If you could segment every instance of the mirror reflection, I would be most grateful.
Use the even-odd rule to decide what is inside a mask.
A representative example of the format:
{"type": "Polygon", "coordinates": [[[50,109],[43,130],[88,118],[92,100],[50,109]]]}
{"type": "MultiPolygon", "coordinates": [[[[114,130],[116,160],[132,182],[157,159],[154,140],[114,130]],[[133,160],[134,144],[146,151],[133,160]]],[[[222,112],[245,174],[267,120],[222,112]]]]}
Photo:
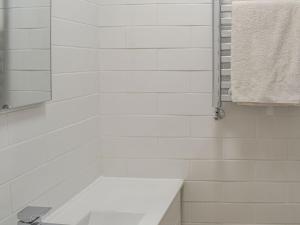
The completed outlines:
{"type": "Polygon", "coordinates": [[[51,66],[50,31],[51,19],[50,0],[0,0],[0,109],[11,109],[46,101],[51,99],[51,66]]]}

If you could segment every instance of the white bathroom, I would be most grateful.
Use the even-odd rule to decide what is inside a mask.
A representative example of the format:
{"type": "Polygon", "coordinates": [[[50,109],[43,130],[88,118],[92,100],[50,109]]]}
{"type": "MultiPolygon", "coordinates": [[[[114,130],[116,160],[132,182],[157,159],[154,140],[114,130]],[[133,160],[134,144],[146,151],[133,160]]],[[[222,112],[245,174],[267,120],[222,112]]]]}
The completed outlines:
{"type": "Polygon", "coordinates": [[[0,0],[0,225],[300,225],[300,11],[300,0],[0,0]]]}

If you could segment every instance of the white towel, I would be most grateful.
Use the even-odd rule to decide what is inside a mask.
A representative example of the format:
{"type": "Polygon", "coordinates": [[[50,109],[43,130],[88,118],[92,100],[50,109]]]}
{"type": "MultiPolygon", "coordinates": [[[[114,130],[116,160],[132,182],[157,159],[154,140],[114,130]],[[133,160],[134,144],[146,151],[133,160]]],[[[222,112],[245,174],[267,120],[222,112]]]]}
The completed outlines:
{"type": "Polygon", "coordinates": [[[296,0],[232,0],[232,74],[231,81],[232,101],[238,103],[264,105],[262,104],[280,105],[284,104],[291,105],[300,105],[300,1],[296,0]]]}

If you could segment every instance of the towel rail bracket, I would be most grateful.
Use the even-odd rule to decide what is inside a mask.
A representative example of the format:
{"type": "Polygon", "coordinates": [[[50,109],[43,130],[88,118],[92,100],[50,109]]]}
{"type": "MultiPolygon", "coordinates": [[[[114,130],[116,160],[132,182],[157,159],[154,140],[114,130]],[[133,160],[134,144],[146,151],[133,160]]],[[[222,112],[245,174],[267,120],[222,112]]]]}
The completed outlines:
{"type": "Polygon", "coordinates": [[[214,119],[216,120],[220,120],[224,118],[225,116],[225,110],[221,107],[216,107],[215,110],[215,114],[214,119]]]}

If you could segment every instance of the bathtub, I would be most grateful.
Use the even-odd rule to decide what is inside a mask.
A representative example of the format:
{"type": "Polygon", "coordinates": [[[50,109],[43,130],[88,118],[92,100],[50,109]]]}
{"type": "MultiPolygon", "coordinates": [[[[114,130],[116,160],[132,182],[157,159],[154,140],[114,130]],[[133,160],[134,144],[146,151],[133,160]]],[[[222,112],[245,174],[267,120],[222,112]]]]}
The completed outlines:
{"type": "Polygon", "coordinates": [[[50,214],[44,221],[48,223],[55,223],[71,225],[180,225],[181,218],[180,195],[180,190],[183,184],[183,180],[169,179],[150,179],[128,178],[116,178],[100,177],[85,189],[74,197],[68,202],[50,214]]]}

